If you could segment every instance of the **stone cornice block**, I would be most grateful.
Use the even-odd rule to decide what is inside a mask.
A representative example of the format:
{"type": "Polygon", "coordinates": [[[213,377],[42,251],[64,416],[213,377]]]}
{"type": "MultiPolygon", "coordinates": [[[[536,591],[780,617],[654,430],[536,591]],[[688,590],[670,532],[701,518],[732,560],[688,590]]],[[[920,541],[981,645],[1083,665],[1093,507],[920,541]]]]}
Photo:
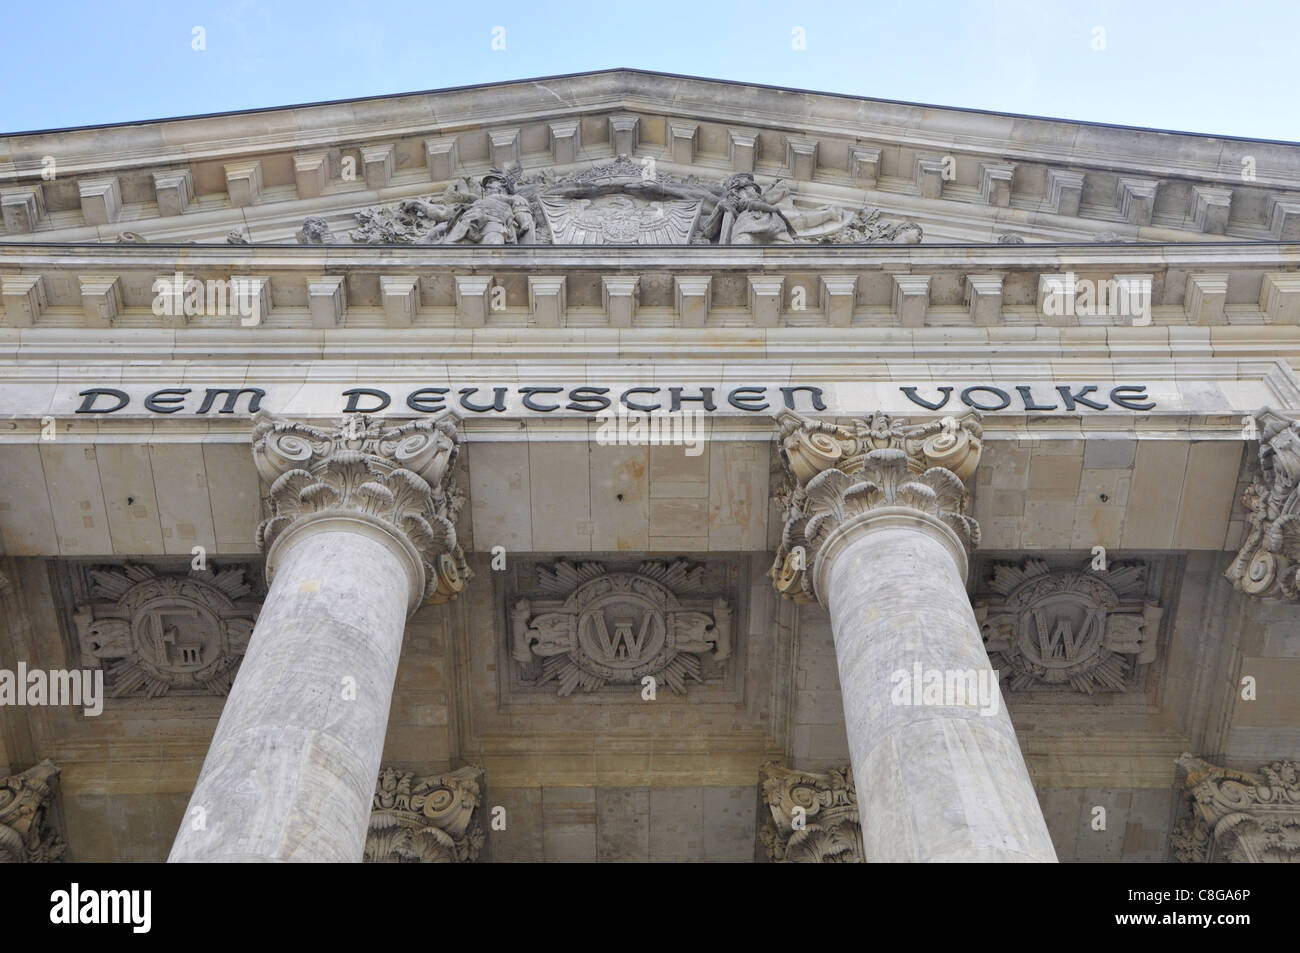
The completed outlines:
{"type": "Polygon", "coordinates": [[[457,324],[464,327],[485,327],[490,305],[490,297],[493,277],[478,275],[459,275],[455,277],[456,292],[457,324]]]}
{"type": "Polygon", "coordinates": [[[1131,224],[1140,226],[1149,225],[1151,221],[1159,180],[1150,178],[1122,177],[1117,181],[1116,194],[1116,203],[1122,217],[1131,224]]]}
{"type": "Polygon", "coordinates": [[[1264,275],[1261,283],[1260,308],[1270,323],[1293,325],[1300,323],[1300,273],[1272,273],[1264,275]]]}
{"type": "Polygon", "coordinates": [[[639,127],[639,117],[631,114],[618,114],[609,117],[609,138],[616,155],[633,155],[638,145],[639,127]]]}
{"type": "Polygon", "coordinates": [[[241,326],[249,327],[261,325],[272,312],[271,281],[268,276],[254,276],[236,275],[231,277],[231,287],[243,307],[240,316],[241,326]]]}
{"type": "Polygon", "coordinates": [[[1231,189],[1194,185],[1192,189],[1191,204],[1191,214],[1195,227],[1202,232],[1213,234],[1225,234],[1228,221],[1233,193],[1231,189]]]}
{"type": "Polygon", "coordinates": [[[346,281],[343,275],[325,275],[307,279],[308,304],[314,328],[336,328],[343,323],[346,310],[346,281]]]}
{"type": "Polygon", "coordinates": [[[1300,240],[1300,203],[1279,200],[1276,196],[1270,196],[1268,204],[1268,214],[1272,236],[1279,241],[1291,242],[1300,240]]]}
{"type": "Polygon", "coordinates": [[[116,221],[121,207],[119,182],[117,176],[108,176],[99,178],[79,180],[78,187],[82,211],[87,225],[106,225],[116,221]]]}
{"type": "Polygon", "coordinates": [[[457,176],[460,163],[456,136],[449,137],[431,138],[425,140],[425,153],[431,180],[437,182],[446,181],[457,176]]]}
{"type": "Polygon", "coordinates": [[[929,305],[931,275],[906,275],[894,274],[893,279],[894,284],[893,305],[901,327],[924,327],[929,305]]]}
{"type": "Polygon", "coordinates": [[[914,179],[920,195],[924,198],[931,199],[937,199],[941,197],[943,192],[943,183],[944,162],[941,157],[917,155],[915,159],[914,172],[914,179]]]}
{"type": "Polygon", "coordinates": [[[610,327],[628,328],[632,326],[637,304],[637,296],[639,288],[639,276],[602,276],[602,302],[608,316],[610,327]]]}
{"type": "Polygon", "coordinates": [[[853,275],[822,275],[819,279],[819,284],[822,307],[828,325],[834,327],[850,327],[856,304],[856,287],[857,277],[853,275]]]}
{"type": "Polygon", "coordinates": [[[731,167],[734,172],[752,172],[758,159],[758,145],[759,141],[757,131],[752,129],[728,128],[728,156],[731,167]]]}
{"type": "Polygon", "coordinates": [[[748,299],[754,327],[776,327],[779,323],[783,304],[784,286],[784,276],[748,276],[748,299]]]}
{"type": "Polygon", "coordinates": [[[812,179],[817,167],[819,143],[816,139],[801,137],[785,136],[786,152],[786,166],[790,173],[795,179],[807,181],[812,179]]]}
{"type": "Polygon", "coordinates": [[[48,303],[42,275],[0,275],[0,293],[5,307],[4,326],[13,327],[32,327],[48,303]]]}
{"type": "Polygon", "coordinates": [[[394,170],[395,156],[395,144],[387,144],[364,146],[360,149],[367,188],[374,190],[384,189],[390,184],[394,170]]]}
{"type": "Polygon", "coordinates": [[[185,213],[194,198],[192,174],[189,169],[178,169],[152,173],[158,214],[165,217],[177,216],[185,213]]]}
{"type": "Polygon", "coordinates": [[[965,296],[967,300],[972,323],[976,326],[992,326],[1000,323],[1002,309],[1004,276],[1000,274],[967,274],[965,282],[965,296]]]}
{"type": "Polygon", "coordinates": [[[553,122],[549,124],[549,141],[553,162],[558,165],[564,165],[576,162],[581,151],[581,124],[577,120],[561,122],[553,122]]]}
{"type": "Polygon", "coordinates": [[[231,163],[224,166],[225,175],[231,207],[247,207],[255,205],[261,201],[262,175],[260,159],[251,162],[231,163]]]}
{"type": "Polygon", "coordinates": [[[120,277],[116,275],[78,275],[84,312],[88,321],[92,326],[103,327],[111,326],[121,311],[122,304],[120,277]]]}
{"type": "Polygon", "coordinates": [[[1085,176],[1084,172],[1080,172],[1049,168],[1047,174],[1047,198],[1049,207],[1057,214],[1067,216],[1078,216],[1085,176]]]}
{"type": "Polygon", "coordinates": [[[294,156],[294,169],[297,195],[300,199],[315,198],[322,194],[329,183],[329,155],[325,152],[316,152],[294,156]]]}
{"type": "Polygon", "coordinates": [[[991,163],[981,162],[980,167],[980,188],[982,197],[990,205],[998,207],[1009,207],[1015,165],[1006,163],[991,163]]]}
{"type": "Polygon", "coordinates": [[[675,304],[682,328],[702,328],[706,325],[711,302],[711,276],[682,276],[674,276],[675,304]]]}
{"type": "Polygon", "coordinates": [[[692,164],[695,159],[699,126],[695,123],[688,123],[670,122],[671,155],[674,162],[680,164],[692,164]]]}
{"type": "Polygon", "coordinates": [[[536,276],[530,275],[528,279],[529,309],[535,324],[540,327],[564,327],[567,321],[566,278],[562,276],[536,276]]]}
{"type": "Polygon", "coordinates": [[[494,168],[504,171],[520,164],[520,128],[515,128],[492,130],[488,132],[490,158],[494,168]]]}
{"type": "Polygon", "coordinates": [[[31,233],[45,217],[46,211],[41,185],[17,187],[0,191],[0,205],[6,230],[10,234],[31,233]]]}
{"type": "Polygon", "coordinates": [[[380,276],[380,289],[387,325],[391,327],[410,327],[420,307],[419,279],[413,276],[380,276]]]}
{"type": "Polygon", "coordinates": [[[855,183],[869,189],[875,189],[879,177],[881,149],[863,146],[851,146],[849,150],[849,168],[850,174],[855,183]]]}
{"type": "Polygon", "coordinates": [[[1229,276],[1225,273],[1217,274],[1193,274],[1188,277],[1185,294],[1184,309],[1191,323],[1201,325],[1221,325],[1227,323],[1224,312],[1229,276]]]}

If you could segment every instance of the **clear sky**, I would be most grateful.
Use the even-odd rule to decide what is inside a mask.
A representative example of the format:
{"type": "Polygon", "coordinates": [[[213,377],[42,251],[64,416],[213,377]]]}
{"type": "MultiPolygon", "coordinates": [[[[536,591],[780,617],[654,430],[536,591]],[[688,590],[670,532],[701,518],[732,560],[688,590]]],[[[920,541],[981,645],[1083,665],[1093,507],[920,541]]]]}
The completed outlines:
{"type": "Polygon", "coordinates": [[[0,132],[158,118],[413,91],[623,66],[888,99],[1246,137],[1300,141],[1299,0],[1203,2],[1037,2],[1033,0],[927,0],[721,3],[674,0],[602,0],[588,3],[446,2],[439,0],[234,0],[222,4],[176,0],[7,2],[3,9],[4,55],[0,57],[0,132]]]}

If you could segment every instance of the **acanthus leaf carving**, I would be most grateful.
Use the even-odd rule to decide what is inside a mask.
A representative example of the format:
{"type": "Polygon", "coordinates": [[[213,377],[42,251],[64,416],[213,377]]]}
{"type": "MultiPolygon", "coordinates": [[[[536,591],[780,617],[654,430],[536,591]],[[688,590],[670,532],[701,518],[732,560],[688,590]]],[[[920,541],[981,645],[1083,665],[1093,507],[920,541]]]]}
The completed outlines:
{"type": "Polygon", "coordinates": [[[0,862],[17,863],[62,862],[66,853],[66,843],[52,825],[54,785],[60,770],[47,759],[22,772],[0,779],[0,862]]]}
{"type": "Polygon", "coordinates": [[[1183,862],[1280,863],[1300,863],[1300,763],[1284,760],[1262,765],[1255,774],[1218,767],[1185,752],[1176,762],[1183,771],[1191,815],[1177,824],[1170,838],[1176,858],[1183,862]]]}
{"type": "Polygon", "coordinates": [[[1251,418],[1258,435],[1258,468],[1242,497],[1247,513],[1248,530],[1238,554],[1225,573],[1235,589],[1254,596],[1300,602],[1300,421],[1265,407],[1251,418]]]}
{"type": "Polygon", "coordinates": [[[486,838],[479,816],[482,799],[483,770],[472,764],[446,774],[422,777],[390,767],[383,768],[377,780],[363,858],[366,863],[468,863],[477,860],[486,838]]]}
{"type": "Polygon", "coordinates": [[[860,863],[865,861],[852,767],[842,766],[823,774],[793,770],[770,760],[761,767],[759,784],[762,803],[769,809],[759,826],[759,838],[770,861],[786,863],[860,863]]]}
{"type": "Polygon", "coordinates": [[[907,425],[881,412],[853,422],[851,427],[807,418],[789,409],[776,413],[781,471],[775,494],[785,513],[782,540],[769,574],[779,594],[803,603],[816,600],[812,572],[818,553],[834,529],[847,520],[881,507],[905,507],[930,515],[951,528],[968,551],[979,544],[980,534],[977,522],[966,514],[971,499],[964,483],[975,471],[982,448],[982,430],[977,412],[920,425],[907,425]]]}
{"type": "Polygon", "coordinates": [[[412,421],[395,426],[367,416],[349,417],[332,429],[258,415],[253,432],[253,457],[259,473],[269,486],[268,503],[270,514],[258,527],[257,543],[265,552],[296,519],[314,513],[357,512],[382,522],[405,535],[419,553],[425,572],[425,602],[438,605],[456,598],[472,576],[453,524],[463,500],[452,475],[460,446],[455,417],[446,411],[435,418],[412,421]]]}

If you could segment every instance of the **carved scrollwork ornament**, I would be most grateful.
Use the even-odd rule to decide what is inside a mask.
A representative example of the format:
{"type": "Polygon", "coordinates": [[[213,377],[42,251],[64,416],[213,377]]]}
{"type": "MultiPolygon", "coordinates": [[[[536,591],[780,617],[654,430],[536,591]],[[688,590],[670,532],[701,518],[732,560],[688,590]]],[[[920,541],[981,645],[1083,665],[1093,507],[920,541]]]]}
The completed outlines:
{"type": "Polygon", "coordinates": [[[1185,772],[1190,816],[1177,824],[1170,840],[1177,859],[1184,862],[1280,863],[1300,863],[1300,763],[1285,760],[1262,765],[1255,774],[1220,768],[1185,752],[1176,763],[1185,772]]]}
{"type": "Polygon", "coordinates": [[[760,790],[762,801],[769,811],[759,827],[759,838],[770,861],[785,863],[859,863],[865,861],[852,769],[847,766],[832,769],[825,774],[797,771],[769,761],[760,770],[760,790]]]}
{"type": "Polygon", "coordinates": [[[439,605],[457,597],[472,574],[457,539],[454,522],[463,500],[452,475],[459,449],[455,415],[446,412],[434,418],[412,421],[395,426],[362,415],[343,419],[337,427],[325,428],[258,415],[253,432],[253,454],[258,472],[270,487],[268,499],[271,515],[258,526],[258,547],[269,552],[278,537],[298,519],[313,514],[358,513],[378,521],[405,536],[419,555],[425,575],[424,601],[439,605]]]}
{"type": "Polygon", "coordinates": [[[1242,496],[1248,528],[1239,553],[1224,573],[1236,589],[1251,596],[1300,602],[1300,421],[1266,408],[1251,417],[1259,439],[1257,471],[1242,496]]]}
{"type": "Polygon", "coordinates": [[[478,813],[481,803],[483,772],[478,766],[466,766],[447,774],[421,777],[388,766],[382,770],[377,781],[363,859],[368,863],[463,863],[476,861],[486,838],[478,813]]]}
{"type": "Polygon", "coordinates": [[[816,599],[812,572],[820,551],[835,528],[850,519],[883,507],[905,507],[927,514],[950,528],[968,552],[979,544],[979,525],[966,514],[971,499],[963,481],[973,476],[983,445],[978,413],[912,426],[882,414],[870,415],[848,427],[826,421],[812,420],[787,409],[776,414],[782,475],[775,493],[786,511],[781,543],[769,573],[779,594],[802,602],[816,599]]]}
{"type": "Polygon", "coordinates": [[[52,826],[54,786],[60,770],[47,759],[23,772],[0,779],[0,863],[42,863],[63,861],[67,844],[52,826]]]}

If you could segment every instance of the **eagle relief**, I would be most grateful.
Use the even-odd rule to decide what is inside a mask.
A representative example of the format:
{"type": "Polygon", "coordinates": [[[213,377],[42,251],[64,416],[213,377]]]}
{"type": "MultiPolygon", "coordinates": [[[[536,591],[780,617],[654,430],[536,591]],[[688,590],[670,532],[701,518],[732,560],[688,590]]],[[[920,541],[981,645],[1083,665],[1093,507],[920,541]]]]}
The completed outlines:
{"type": "MultiPolygon", "coordinates": [[[[370,207],[354,214],[358,225],[347,234],[351,242],[369,244],[467,245],[669,245],[710,244],[719,245],[920,243],[923,229],[913,221],[881,222],[879,209],[815,205],[795,197],[794,186],[780,178],[763,187],[750,172],[734,173],[715,184],[653,172],[653,163],[641,164],[622,154],[613,161],[556,178],[548,170],[525,177],[519,169],[492,170],[477,181],[465,176],[435,197],[402,200],[394,206],[370,207]]],[[[307,219],[297,237],[300,244],[335,244],[343,242],[319,216],[307,219]]]]}

